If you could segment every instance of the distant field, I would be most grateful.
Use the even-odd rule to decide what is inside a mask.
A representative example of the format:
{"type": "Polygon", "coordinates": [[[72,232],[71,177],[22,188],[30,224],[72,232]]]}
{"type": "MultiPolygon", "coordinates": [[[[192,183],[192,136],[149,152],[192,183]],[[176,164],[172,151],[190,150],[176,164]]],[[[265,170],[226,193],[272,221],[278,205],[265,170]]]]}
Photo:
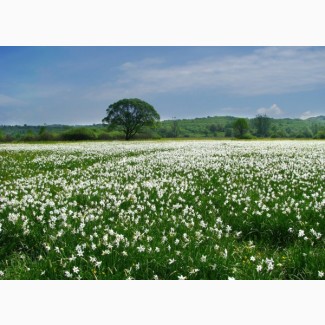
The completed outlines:
{"type": "Polygon", "coordinates": [[[36,144],[12,144],[0,145],[0,279],[325,279],[325,185],[325,141],[229,141],[179,141],[97,142],[36,144]]]}

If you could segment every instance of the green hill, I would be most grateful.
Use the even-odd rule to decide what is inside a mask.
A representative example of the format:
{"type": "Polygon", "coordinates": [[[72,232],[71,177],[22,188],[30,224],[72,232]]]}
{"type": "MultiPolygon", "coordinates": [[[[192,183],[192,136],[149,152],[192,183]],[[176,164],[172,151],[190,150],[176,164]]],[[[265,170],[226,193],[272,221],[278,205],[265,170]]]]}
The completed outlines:
{"type": "MultiPolygon", "coordinates": [[[[157,132],[166,137],[174,137],[175,135],[179,137],[219,137],[232,136],[232,130],[233,124],[237,117],[227,116],[215,116],[215,117],[175,120],[168,120],[161,122],[161,125],[157,132]]],[[[310,138],[314,136],[325,127],[325,116],[319,116],[304,120],[300,119],[292,119],[288,118],[280,119],[270,119],[270,127],[269,136],[274,137],[303,137],[310,138]]],[[[254,135],[254,130],[253,119],[247,119],[250,126],[250,130],[254,135]]]]}
{"type": "MultiPolygon", "coordinates": [[[[39,140],[43,141],[54,140],[60,140],[73,139],[74,135],[77,140],[81,138],[83,139],[90,135],[89,140],[96,139],[102,140],[123,139],[123,134],[116,130],[108,130],[106,126],[102,124],[84,125],[62,125],[58,124],[52,125],[32,126],[24,124],[23,126],[19,125],[4,125],[0,126],[0,141],[28,141],[39,140]],[[88,133],[87,129],[90,129],[88,133]]],[[[217,138],[234,137],[233,127],[234,121],[239,117],[227,116],[217,116],[211,117],[210,116],[203,118],[186,119],[172,120],[165,120],[160,122],[155,130],[146,129],[141,133],[136,136],[136,138],[200,138],[215,137],[217,138]]],[[[269,118],[270,123],[267,137],[278,138],[325,138],[325,116],[318,116],[309,118],[304,120],[288,118],[278,119],[269,118]]],[[[253,136],[257,134],[254,119],[247,119],[249,127],[248,133],[253,136]]]]}

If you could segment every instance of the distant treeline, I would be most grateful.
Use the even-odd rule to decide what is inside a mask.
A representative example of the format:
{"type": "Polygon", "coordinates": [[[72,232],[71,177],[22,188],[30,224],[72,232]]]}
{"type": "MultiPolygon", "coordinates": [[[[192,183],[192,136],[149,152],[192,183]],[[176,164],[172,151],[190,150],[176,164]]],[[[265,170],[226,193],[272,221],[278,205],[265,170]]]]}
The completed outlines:
{"type": "MultiPolygon", "coordinates": [[[[260,115],[250,119],[237,118],[230,116],[221,116],[201,118],[176,120],[178,119],[161,121],[154,129],[146,128],[136,135],[135,139],[183,138],[276,138],[318,138],[325,139],[325,116],[321,116],[310,118],[305,120],[297,119],[275,119],[260,115]]],[[[6,142],[35,141],[67,141],[90,140],[115,140],[124,139],[125,135],[120,130],[110,130],[106,125],[98,124],[93,125],[79,126],[53,125],[33,126],[26,125],[20,126],[19,125],[11,126],[4,125],[0,127],[0,142],[6,142]]]]}

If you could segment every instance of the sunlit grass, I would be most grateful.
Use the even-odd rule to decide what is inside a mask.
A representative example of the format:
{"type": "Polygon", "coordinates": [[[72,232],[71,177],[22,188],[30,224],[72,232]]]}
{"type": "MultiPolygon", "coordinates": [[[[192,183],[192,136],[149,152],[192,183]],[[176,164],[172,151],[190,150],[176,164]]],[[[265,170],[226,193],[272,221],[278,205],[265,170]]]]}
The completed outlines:
{"type": "Polygon", "coordinates": [[[324,174],[325,143],[320,141],[147,141],[129,143],[117,142],[34,144],[0,145],[0,279],[259,279],[323,279],[325,268],[324,174]]]}

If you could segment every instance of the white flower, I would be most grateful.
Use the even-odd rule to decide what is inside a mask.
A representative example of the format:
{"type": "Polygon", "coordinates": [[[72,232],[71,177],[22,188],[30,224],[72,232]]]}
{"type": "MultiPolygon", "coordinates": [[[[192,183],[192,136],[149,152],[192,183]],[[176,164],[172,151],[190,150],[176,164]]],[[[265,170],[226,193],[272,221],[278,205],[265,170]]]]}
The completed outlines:
{"type": "Polygon", "coordinates": [[[304,230],[299,230],[298,237],[303,237],[305,235],[304,230]]]}
{"type": "Polygon", "coordinates": [[[0,277],[4,276],[4,272],[0,270],[0,277]]]}
{"type": "Polygon", "coordinates": [[[263,271],[262,270],[262,265],[258,265],[256,268],[257,272],[263,271]]]}
{"type": "Polygon", "coordinates": [[[145,251],[145,247],[142,245],[141,245],[137,247],[137,250],[140,252],[144,252],[145,251]]]}
{"type": "Polygon", "coordinates": [[[270,271],[274,269],[274,262],[272,258],[270,259],[266,258],[267,270],[270,271]]]}
{"type": "Polygon", "coordinates": [[[178,280],[186,280],[187,278],[185,276],[181,275],[179,277],[178,275],[178,280]]]}
{"type": "Polygon", "coordinates": [[[225,249],[223,254],[222,254],[225,259],[227,258],[228,254],[228,253],[227,249],[225,249]]]}
{"type": "Polygon", "coordinates": [[[200,261],[204,263],[205,261],[206,263],[207,256],[203,255],[202,256],[200,260],[200,261]]]}
{"type": "Polygon", "coordinates": [[[65,271],[65,276],[68,278],[72,278],[72,274],[68,271],[65,271]]]}
{"type": "Polygon", "coordinates": [[[188,272],[191,274],[194,274],[200,271],[198,270],[200,269],[192,269],[188,272]]]}
{"type": "Polygon", "coordinates": [[[233,277],[228,277],[228,280],[237,280],[233,277]]]}
{"type": "Polygon", "coordinates": [[[175,261],[174,257],[173,259],[169,259],[169,265],[173,264],[175,261]]]}
{"type": "Polygon", "coordinates": [[[75,273],[79,273],[79,268],[76,266],[73,267],[73,272],[75,273]]]}
{"type": "Polygon", "coordinates": [[[322,271],[318,271],[318,277],[322,278],[324,276],[324,272],[322,271]]]}
{"type": "Polygon", "coordinates": [[[8,220],[15,224],[18,220],[19,216],[19,215],[13,213],[9,213],[8,218],[8,220]]]}
{"type": "Polygon", "coordinates": [[[256,259],[254,256],[251,256],[250,259],[250,261],[254,262],[256,259]]]}

